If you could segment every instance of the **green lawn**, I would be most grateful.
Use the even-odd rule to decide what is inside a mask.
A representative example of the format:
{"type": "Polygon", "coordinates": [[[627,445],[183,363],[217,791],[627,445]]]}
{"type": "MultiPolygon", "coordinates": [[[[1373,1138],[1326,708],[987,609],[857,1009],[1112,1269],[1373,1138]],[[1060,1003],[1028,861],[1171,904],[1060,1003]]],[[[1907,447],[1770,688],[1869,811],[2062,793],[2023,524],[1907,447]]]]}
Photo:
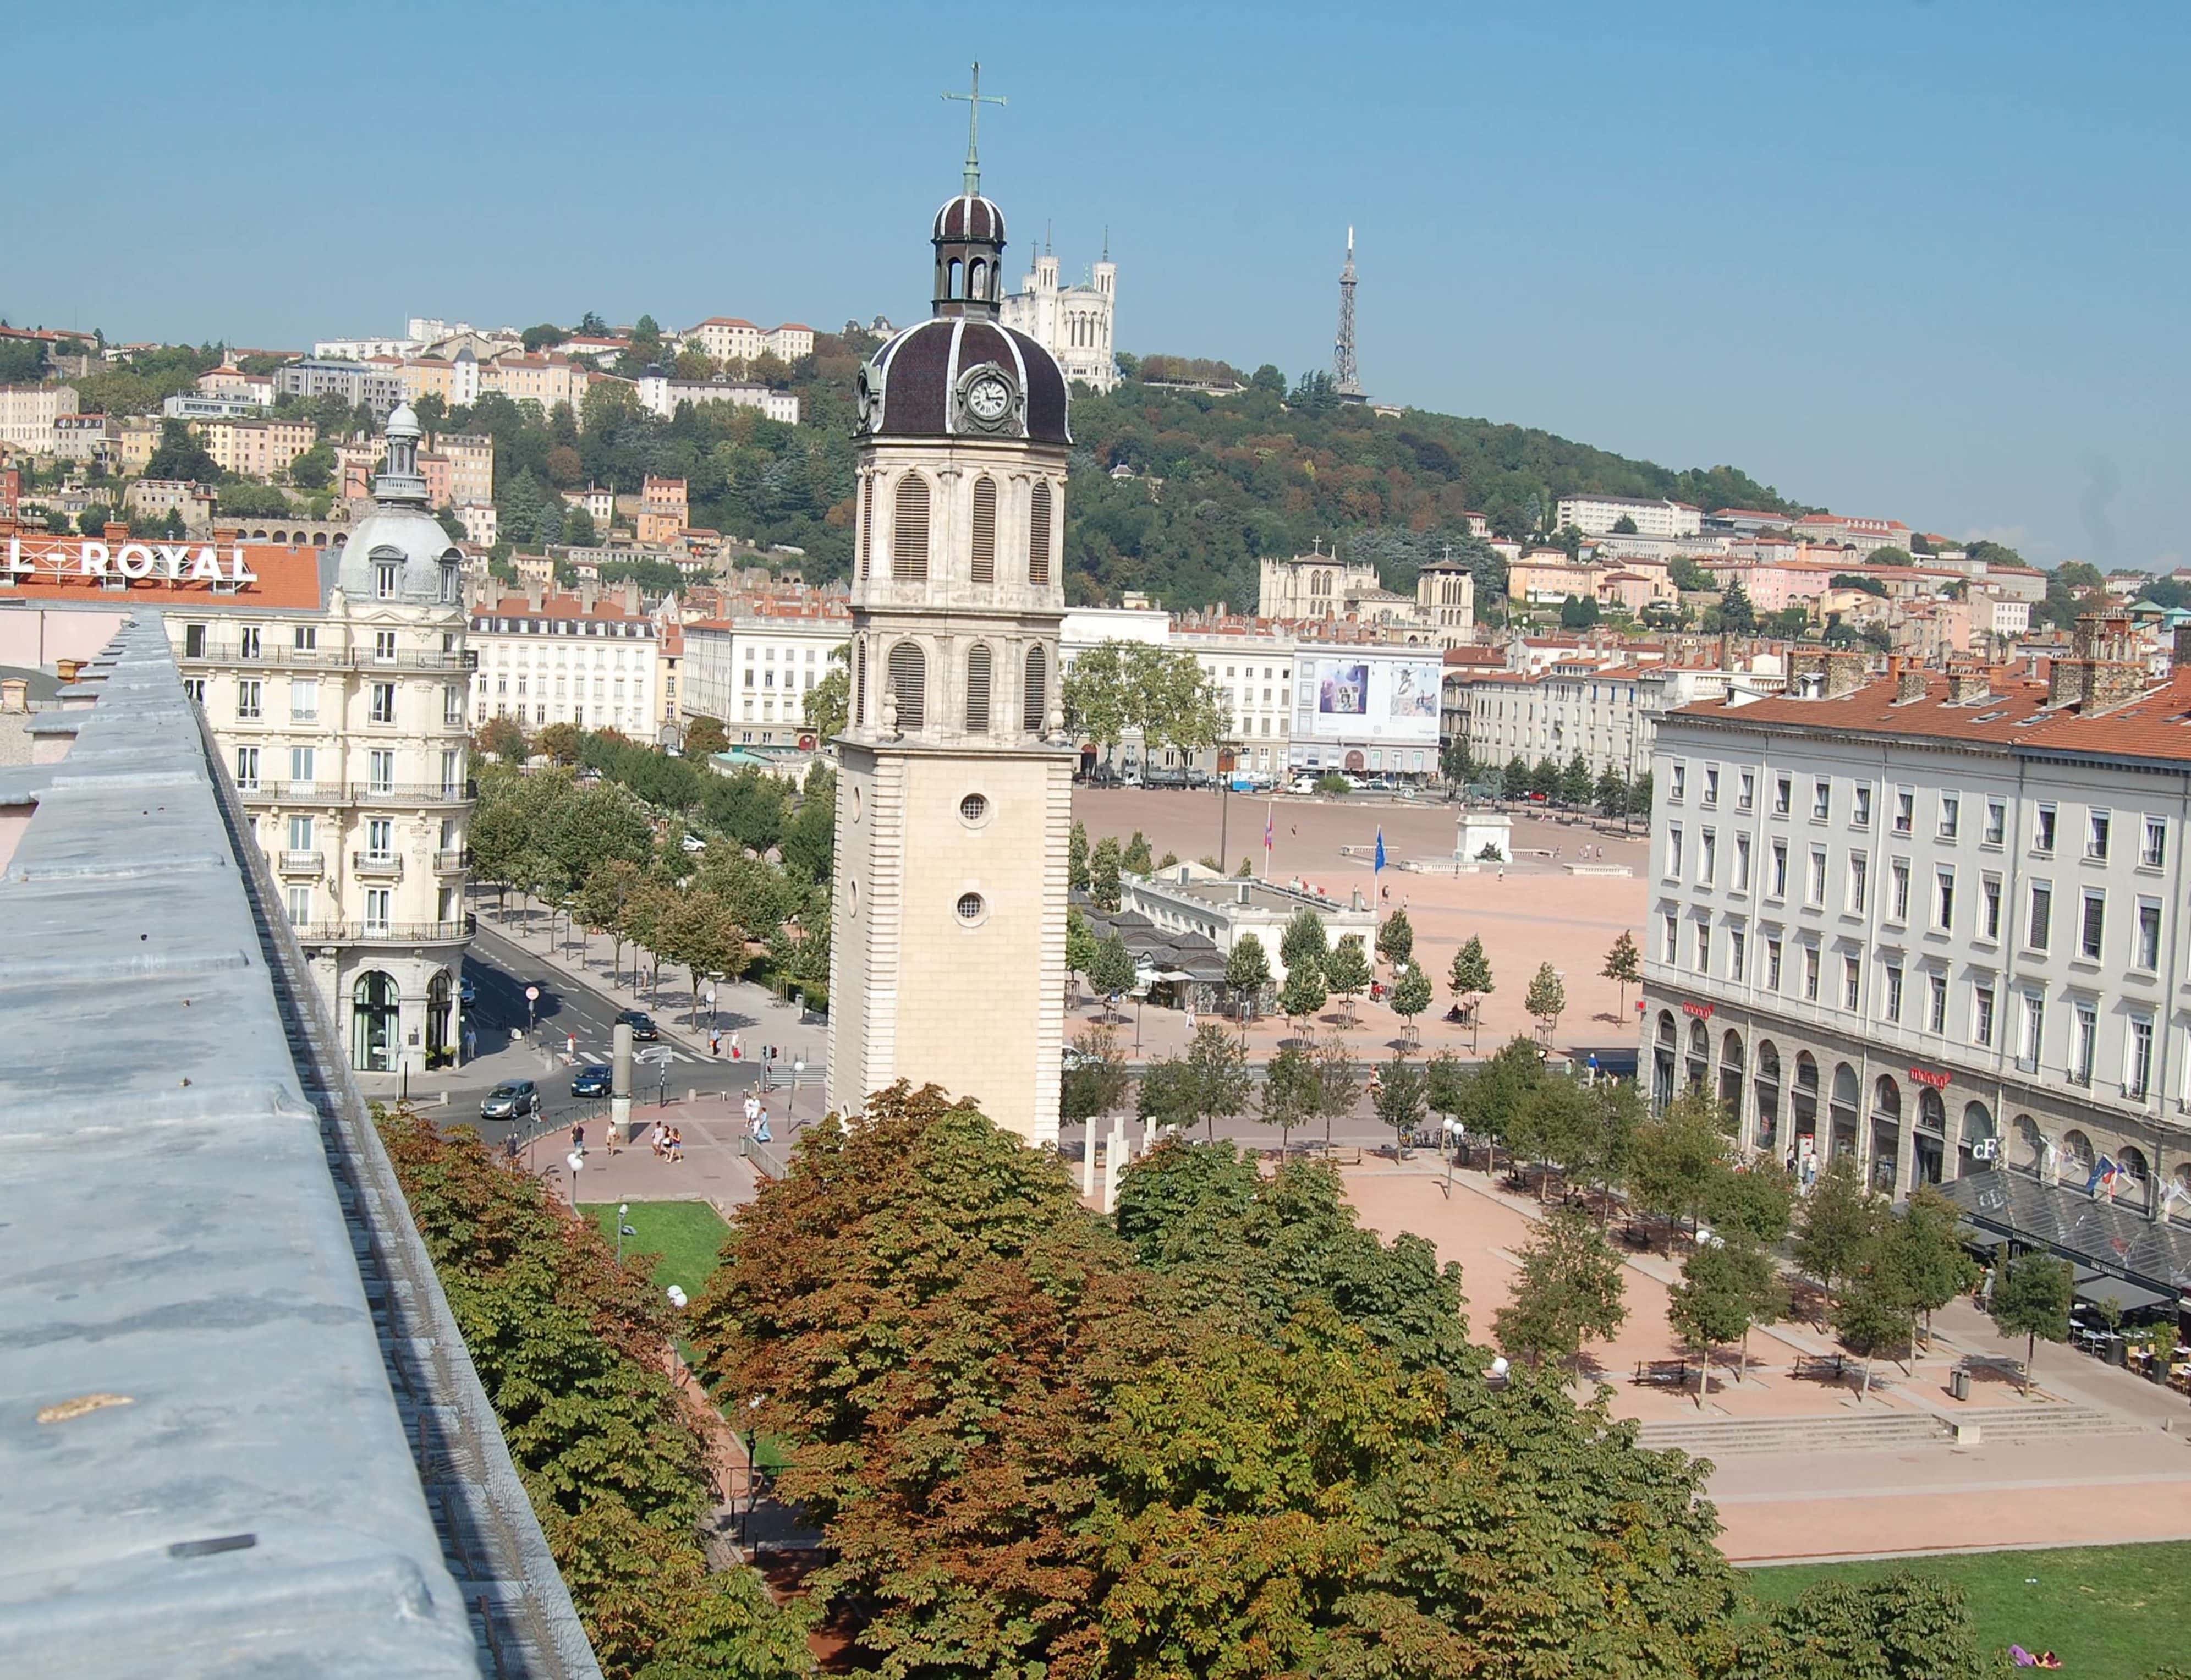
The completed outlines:
{"type": "MultiPolygon", "coordinates": [[[[664,1289],[674,1283],[697,1299],[714,1269],[728,1227],[710,1204],[702,1200],[632,1201],[623,1222],[637,1233],[623,1239],[626,1254],[655,1253],[662,1256],[652,1269],[652,1280],[664,1289]]],[[[616,1208],[610,1204],[582,1204],[581,1212],[593,1220],[613,1247],[616,1239],[616,1208]]]]}
{"type": "Polygon", "coordinates": [[[1744,1571],[1747,1585],[1760,1600],[1778,1603],[1823,1579],[1869,1579],[1904,1569],[1940,1578],[1961,1588],[1982,1641],[1998,1650],[2014,1642],[2035,1653],[2051,1649],[2061,1657],[2063,1674],[2084,1680],[2137,1680],[2167,1664],[2191,1666],[2191,1635],[2179,1616],[2184,1583],[2191,1575],[2191,1541],[1932,1557],[1830,1565],[1778,1567],[1744,1571]]]}

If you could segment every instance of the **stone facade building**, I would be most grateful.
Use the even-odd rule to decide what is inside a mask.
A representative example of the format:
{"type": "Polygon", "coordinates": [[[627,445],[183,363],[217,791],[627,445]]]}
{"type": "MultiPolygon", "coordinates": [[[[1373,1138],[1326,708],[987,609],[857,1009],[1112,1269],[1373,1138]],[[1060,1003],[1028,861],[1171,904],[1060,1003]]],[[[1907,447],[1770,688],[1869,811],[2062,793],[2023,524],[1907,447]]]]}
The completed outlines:
{"type": "Polygon", "coordinates": [[[1086,283],[1061,287],[1057,259],[1047,247],[1036,256],[1033,267],[1023,278],[1022,291],[1002,299],[1000,311],[1003,325],[1033,337],[1051,350],[1068,381],[1084,382],[1098,393],[1113,390],[1121,380],[1115,358],[1116,265],[1109,259],[1107,241],[1102,258],[1091,267],[1086,283]]]}
{"type": "Polygon", "coordinates": [[[2017,1199],[2095,1199],[2154,1220],[2191,1212],[2191,948],[2184,936],[2191,826],[2191,669],[2154,685],[2123,619],[2088,619],[2042,683],[2000,667],[1900,668],[1872,681],[1857,654],[1809,655],[1786,698],[1690,706],[1661,720],[1657,743],[1641,1059],[1656,1099],[1701,1083],[1733,1106],[1744,1144],[1795,1162],[1852,1153],[1875,1187],[1902,1194],[1918,1183],[2017,1180],[2017,1199]]]}

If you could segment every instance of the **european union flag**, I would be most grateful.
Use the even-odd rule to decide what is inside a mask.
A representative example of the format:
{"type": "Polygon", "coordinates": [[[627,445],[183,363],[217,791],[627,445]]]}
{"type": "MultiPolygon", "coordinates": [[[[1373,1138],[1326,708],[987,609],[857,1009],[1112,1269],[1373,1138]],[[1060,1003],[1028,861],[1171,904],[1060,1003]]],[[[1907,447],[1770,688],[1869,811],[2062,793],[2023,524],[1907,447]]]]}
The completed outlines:
{"type": "Polygon", "coordinates": [[[1386,854],[1380,823],[1376,831],[1374,873],[1380,872],[1386,866],[1386,854]]]}

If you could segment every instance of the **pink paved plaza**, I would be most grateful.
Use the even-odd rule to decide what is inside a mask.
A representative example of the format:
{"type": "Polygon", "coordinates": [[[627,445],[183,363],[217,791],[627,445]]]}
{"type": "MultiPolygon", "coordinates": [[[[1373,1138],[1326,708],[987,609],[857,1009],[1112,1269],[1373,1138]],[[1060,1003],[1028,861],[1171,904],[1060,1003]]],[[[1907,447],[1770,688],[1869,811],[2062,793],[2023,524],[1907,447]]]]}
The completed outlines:
{"type": "MultiPolygon", "coordinates": [[[[1619,987],[1601,977],[1608,952],[1623,930],[1642,939],[1645,840],[1583,823],[1516,815],[1512,840],[1519,861],[1505,873],[1435,875],[1400,868],[1407,860],[1451,859],[1458,807],[1437,802],[1368,802],[1233,795],[1226,846],[1232,868],[1245,857],[1263,874],[1262,836],[1267,812],[1274,837],[1270,877],[1283,883],[1298,880],[1339,899],[1378,891],[1368,857],[1381,824],[1388,856],[1380,913],[1404,906],[1415,932],[1415,955],[1437,987],[1437,1002],[1420,1021],[1424,1050],[1468,1049],[1471,1035],[1440,1018],[1452,999],[1444,980],[1454,954],[1471,936],[1482,937],[1498,988],[1482,1004],[1479,1045],[1483,1054],[1534,1025],[1522,1008],[1523,994],[1539,962],[1562,971],[1569,1005],[1555,1036],[1560,1044],[1631,1043],[1636,988],[1627,988],[1625,1017],[1619,987]],[[1630,866],[1632,877],[1568,874],[1583,846],[1604,848],[1607,863],[1630,866]],[[1342,855],[1344,846],[1362,847],[1361,858],[1342,855]],[[1558,861],[1534,857],[1558,848],[1558,861]]],[[[1207,791],[1077,789],[1073,808],[1094,840],[1142,831],[1158,858],[1170,851],[1187,860],[1217,852],[1220,802],[1207,791]]],[[[1401,1022],[1387,1009],[1363,999],[1351,1037],[1358,1053],[1374,1055],[1397,1035],[1401,1022]]],[[[1163,1052],[1185,1039],[1184,1018],[1169,1010],[1147,1009],[1142,1022],[1144,1045],[1163,1052]]],[[[1283,1021],[1263,1020],[1250,1038],[1261,1056],[1287,1033],[1283,1021]]],[[[1089,1006],[1076,1014],[1092,1022],[1099,1011],[1089,1006]]]]}

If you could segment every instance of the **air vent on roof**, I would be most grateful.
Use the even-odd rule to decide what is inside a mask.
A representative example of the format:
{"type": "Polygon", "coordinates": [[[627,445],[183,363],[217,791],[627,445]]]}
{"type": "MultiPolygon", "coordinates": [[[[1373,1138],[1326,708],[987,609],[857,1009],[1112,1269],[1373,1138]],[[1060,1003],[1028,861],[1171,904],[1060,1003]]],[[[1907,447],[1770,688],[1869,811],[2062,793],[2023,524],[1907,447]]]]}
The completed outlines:
{"type": "Polygon", "coordinates": [[[1982,723],[1997,720],[2007,715],[2006,709],[1998,709],[1978,715],[1972,721],[1982,723]]]}

